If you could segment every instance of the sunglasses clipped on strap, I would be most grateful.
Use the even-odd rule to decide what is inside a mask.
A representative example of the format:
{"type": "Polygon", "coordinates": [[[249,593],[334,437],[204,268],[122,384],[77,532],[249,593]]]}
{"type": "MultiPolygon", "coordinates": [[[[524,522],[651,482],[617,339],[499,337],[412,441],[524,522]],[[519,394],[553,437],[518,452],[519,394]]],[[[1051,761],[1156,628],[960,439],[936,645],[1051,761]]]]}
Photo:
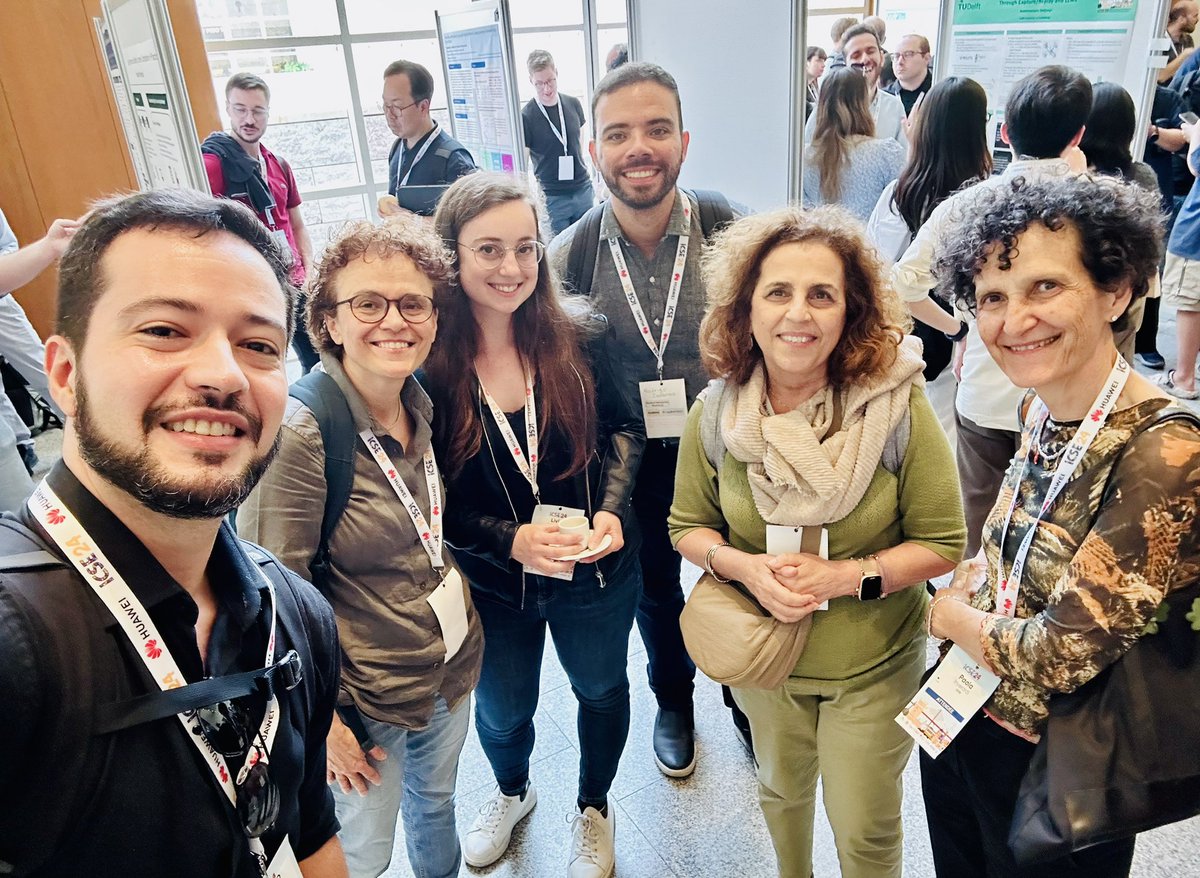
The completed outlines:
{"type": "Polygon", "coordinates": [[[234,675],[208,679],[177,688],[149,693],[130,700],[102,705],[98,712],[97,734],[103,735],[184,713],[194,713],[198,732],[213,749],[227,759],[246,759],[235,783],[239,818],[247,836],[254,839],[269,831],[280,813],[280,788],[270,776],[267,744],[258,728],[254,727],[247,703],[253,695],[268,700],[279,693],[294,689],[303,679],[302,662],[296,650],[290,650],[279,661],[269,667],[234,675]]]}

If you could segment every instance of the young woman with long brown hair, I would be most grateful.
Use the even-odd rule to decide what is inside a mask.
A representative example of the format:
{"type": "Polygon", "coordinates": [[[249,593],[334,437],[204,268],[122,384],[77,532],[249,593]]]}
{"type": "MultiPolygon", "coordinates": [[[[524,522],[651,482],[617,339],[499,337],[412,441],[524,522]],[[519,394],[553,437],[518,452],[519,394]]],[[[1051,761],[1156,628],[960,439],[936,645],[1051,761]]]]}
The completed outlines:
{"type": "Polygon", "coordinates": [[[606,799],[628,731],[629,711],[626,647],[640,590],[636,518],[626,515],[645,437],[639,414],[611,376],[604,348],[608,323],[587,313],[585,300],[563,301],[544,253],[542,205],[523,178],[504,174],[476,174],[458,180],[443,196],[434,220],[439,233],[457,255],[458,276],[440,316],[438,342],[428,362],[425,379],[435,403],[434,441],[447,475],[446,534],[468,576],[485,633],[483,672],[477,691],[476,726],[499,787],[465,838],[464,857],[471,866],[487,866],[505,853],[514,825],[530,811],[537,797],[528,777],[541,661],[547,628],[578,700],[581,765],[569,874],[574,878],[603,878],[613,871],[614,816],[606,799]]]}
{"type": "Polygon", "coordinates": [[[804,206],[816,206],[827,203],[839,203],[862,221],[867,221],[883,188],[898,176],[905,159],[905,147],[894,140],[876,139],[875,124],[870,111],[869,85],[866,76],[849,67],[830,70],[821,82],[812,141],[806,150],[802,194],[804,206]]]}

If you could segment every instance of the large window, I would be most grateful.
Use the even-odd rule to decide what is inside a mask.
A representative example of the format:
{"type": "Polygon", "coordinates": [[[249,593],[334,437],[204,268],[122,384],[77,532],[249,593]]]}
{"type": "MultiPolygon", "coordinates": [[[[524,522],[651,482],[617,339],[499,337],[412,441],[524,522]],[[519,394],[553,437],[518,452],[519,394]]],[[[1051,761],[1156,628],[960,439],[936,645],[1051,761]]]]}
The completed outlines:
{"type": "MultiPolygon", "coordinates": [[[[450,123],[436,32],[435,9],[463,9],[468,0],[197,0],[213,82],[224,117],[224,85],[231,74],[242,70],[263,76],[271,89],[271,116],[264,142],[292,165],[304,200],[302,210],[318,249],[345,221],[374,216],[377,199],[387,191],[387,157],[395,138],[386,125],[381,104],[382,72],[390,62],[403,57],[426,65],[434,74],[433,116],[443,125],[450,123]]],[[[625,0],[595,0],[596,70],[588,71],[587,0],[510,0],[518,93],[523,101],[533,97],[524,62],[531,49],[546,49],[554,55],[559,69],[560,89],[587,102],[589,87],[603,71],[604,57],[613,43],[626,41],[625,0]]]]}

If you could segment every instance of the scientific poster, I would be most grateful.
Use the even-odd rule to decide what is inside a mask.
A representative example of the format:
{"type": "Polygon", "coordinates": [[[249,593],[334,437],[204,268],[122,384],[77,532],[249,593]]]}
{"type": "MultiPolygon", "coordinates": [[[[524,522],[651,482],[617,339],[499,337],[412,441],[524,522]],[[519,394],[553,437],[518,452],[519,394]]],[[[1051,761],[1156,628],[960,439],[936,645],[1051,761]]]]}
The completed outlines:
{"type": "Polygon", "coordinates": [[[997,134],[1004,106],[1015,82],[1042,66],[1059,63],[1081,71],[1094,82],[1109,81],[1121,82],[1125,74],[1136,12],[1136,0],[954,0],[950,10],[949,46],[946,65],[939,75],[967,76],[979,82],[987,92],[992,119],[989,135],[998,148],[993,152],[999,166],[1012,158],[997,134]]]}
{"type": "Polygon", "coordinates": [[[522,167],[515,83],[505,47],[500,3],[476,3],[474,8],[459,12],[437,12],[438,26],[447,83],[453,134],[471,153],[480,169],[512,172],[522,167]]]}
{"type": "MultiPolygon", "coordinates": [[[[161,37],[162,29],[156,29],[151,4],[160,0],[108,0],[104,4],[112,44],[123,72],[135,129],[138,134],[150,187],[190,187],[207,191],[208,187],[196,137],[173,42],[161,37]],[[174,68],[174,77],[168,67],[174,68]]],[[[159,13],[165,18],[165,9],[160,6],[159,13]]]]}
{"type": "Polygon", "coordinates": [[[130,99],[124,83],[124,78],[108,26],[102,18],[94,17],[93,21],[104,57],[107,72],[139,187],[144,190],[152,186],[144,155],[135,117],[130,104],[130,99]]]}

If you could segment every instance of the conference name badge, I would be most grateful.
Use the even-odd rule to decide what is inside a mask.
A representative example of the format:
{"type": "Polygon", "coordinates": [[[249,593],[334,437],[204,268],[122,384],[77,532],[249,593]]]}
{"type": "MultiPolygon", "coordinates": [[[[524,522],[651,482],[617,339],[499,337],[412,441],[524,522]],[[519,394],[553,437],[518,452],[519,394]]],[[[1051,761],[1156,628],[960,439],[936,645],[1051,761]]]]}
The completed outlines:
{"type": "Polygon", "coordinates": [[[294,852],[287,837],[285,837],[267,868],[264,878],[304,878],[300,869],[294,852]]]}
{"type": "Polygon", "coordinates": [[[687,416],[687,403],[685,383],[683,378],[645,381],[639,382],[640,397],[647,438],[677,438],[682,436],[687,416]]]}
{"type": "Polygon", "coordinates": [[[942,753],[998,687],[1000,678],[976,662],[960,647],[955,645],[926,682],[895,720],[922,748],[930,757],[935,758],[942,753]]]}
{"type": "Polygon", "coordinates": [[[449,662],[457,653],[465,640],[468,629],[464,584],[457,570],[451,569],[429,596],[427,600],[438,621],[446,649],[445,661],[449,662]]]}
{"type": "Polygon", "coordinates": [[[575,175],[574,157],[570,155],[558,156],[558,181],[563,182],[568,182],[573,180],[575,175]]]}

